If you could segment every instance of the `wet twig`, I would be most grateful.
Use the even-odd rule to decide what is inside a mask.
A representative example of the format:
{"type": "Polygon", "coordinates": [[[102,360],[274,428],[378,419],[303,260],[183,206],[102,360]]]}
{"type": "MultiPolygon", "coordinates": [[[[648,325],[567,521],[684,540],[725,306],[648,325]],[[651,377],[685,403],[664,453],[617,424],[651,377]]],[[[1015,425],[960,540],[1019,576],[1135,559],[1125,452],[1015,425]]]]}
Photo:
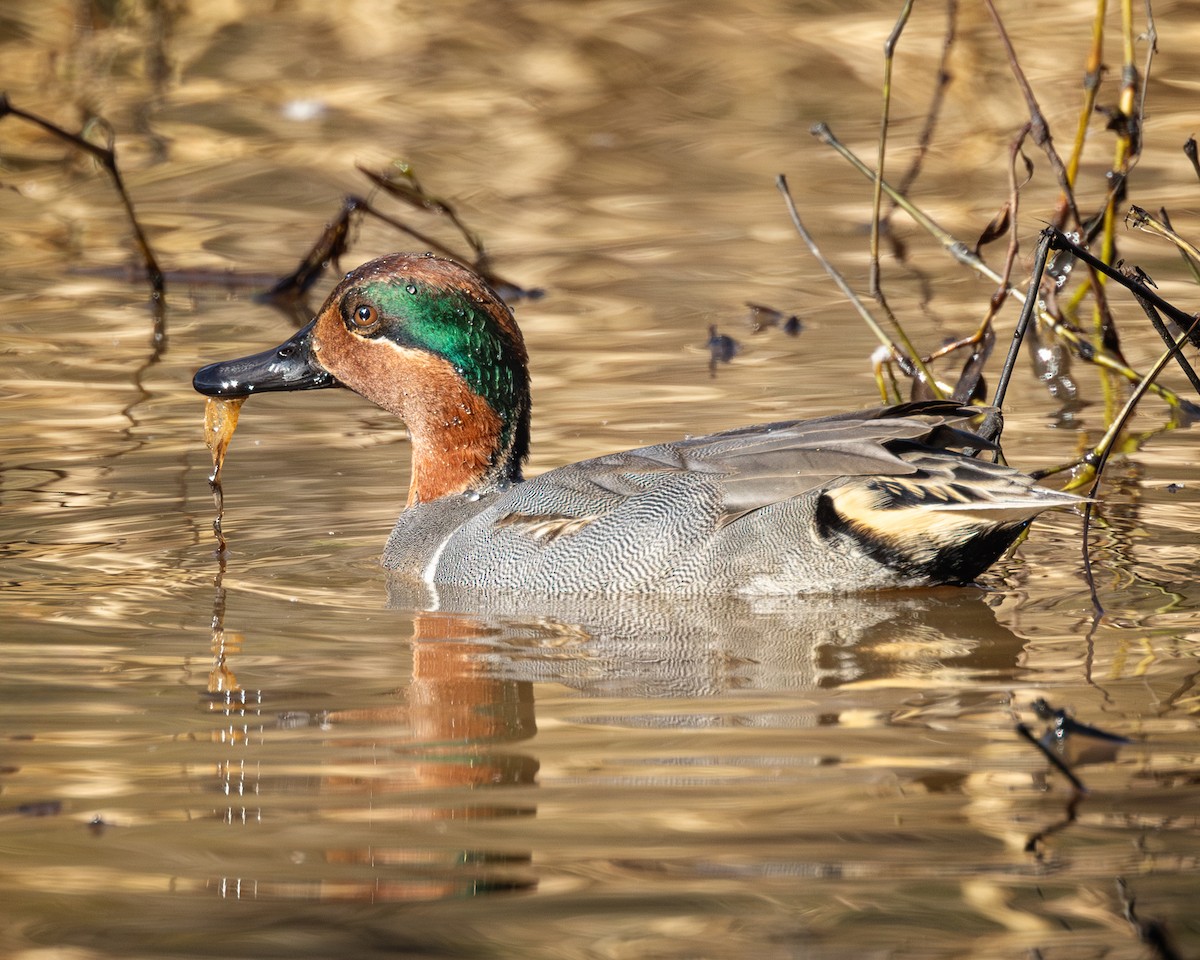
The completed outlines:
{"type": "MultiPolygon", "coordinates": [[[[936,381],[907,337],[901,337],[907,354],[889,337],[851,288],[839,271],[824,257],[814,239],[802,222],[784,176],[780,173],[776,180],[777,186],[784,199],[790,217],[796,230],[814,257],[855,308],[884,348],[898,362],[907,361],[931,390],[937,399],[943,399],[952,391],[947,386],[936,381]]],[[[887,397],[880,381],[881,394],[887,397]]]]}
{"type": "Polygon", "coordinates": [[[881,116],[877,150],[876,175],[873,185],[870,248],[869,288],[872,295],[894,322],[894,318],[888,306],[880,284],[879,241],[882,221],[881,216],[882,182],[885,166],[892,86],[892,78],[895,50],[912,10],[913,0],[906,0],[891,33],[884,43],[884,69],[881,116]]]}
{"type": "Polygon", "coordinates": [[[117,163],[115,148],[115,138],[110,133],[108,147],[103,147],[91,142],[80,135],[74,134],[37,115],[13,106],[5,93],[0,93],[0,119],[10,115],[40,127],[53,135],[90,155],[104,167],[113,183],[130,223],[136,245],[142,258],[146,277],[156,300],[161,300],[165,290],[164,277],[144,232],[138,220],[117,163]]]}
{"type": "Polygon", "coordinates": [[[1117,892],[1122,908],[1122,914],[1132,927],[1140,942],[1147,945],[1153,952],[1157,960],[1182,960],[1182,956],[1171,942],[1163,923],[1157,920],[1144,920],[1138,917],[1135,909],[1136,899],[1131,893],[1124,878],[1118,877],[1116,881],[1117,892]]]}
{"type": "Polygon", "coordinates": [[[1142,278],[1130,276],[1120,270],[1105,263],[1060,231],[1048,228],[1051,232],[1051,249],[1068,251],[1074,256],[1082,260],[1097,271],[1105,275],[1130,291],[1138,300],[1149,303],[1183,329],[1189,329],[1196,317],[1176,307],[1157,294],[1142,278]]]}
{"type": "MultiPolygon", "coordinates": [[[[918,207],[884,181],[883,190],[921,227],[933,236],[956,260],[995,282],[1001,281],[1001,275],[918,207]]],[[[1059,338],[1070,345],[1080,358],[1117,374],[1134,383],[1142,380],[1142,375],[1104,348],[1094,346],[1077,331],[1065,325],[1042,307],[1035,305],[1037,319],[1059,338]]],[[[868,179],[873,178],[874,172],[834,136],[827,124],[817,123],[810,132],[821,142],[830,146],[868,179]]],[[[1200,407],[1183,400],[1169,389],[1158,384],[1151,384],[1150,389],[1175,409],[1184,409],[1188,416],[1200,416],[1200,407]]],[[[1027,294],[1010,285],[1009,295],[1024,304],[1027,294]]],[[[1169,316],[1182,312],[1171,306],[1169,316]]],[[[1112,269],[1102,264],[1106,271],[1112,269]]]]}
{"type": "MultiPolygon", "coordinates": [[[[947,21],[937,73],[936,82],[921,131],[917,138],[916,149],[908,168],[898,182],[899,193],[907,194],[918,177],[925,158],[929,152],[945,98],[945,94],[952,80],[948,62],[956,39],[956,26],[958,10],[958,0],[947,0],[947,21]]],[[[894,202],[883,218],[883,229],[889,229],[891,216],[897,208],[894,202]]]]}
{"type": "MultiPolygon", "coordinates": [[[[1174,348],[1174,343],[1171,334],[1152,304],[1140,297],[1137,297],[1139,304],[1143,309],[1155,330],[1168,348],[1174,348]]],[[[1173,356],[1195,390],[1200,396],[1200,377],[1180,351],[1174,350],[1173,356]]],[[[1193,330],[1192,336],[1193,340],[1196,334],[1193,330]]]]}
{"type": "Polygon", "coordinates": [[[476,235],[467,229],[453,209],[446,202],[429,196],[421,189],[405,184],[397,184],[392,180],[358,167],[367,177],[390,194],[422,209],[448,217],[460,231],[476,255],[475,259],[465,258],[445,244],[405,222],[381,211],[365,198],[354,195],[346,196],[336,218],[328,224],[296,269],[281,278],[263,295],[263,299],[288,307],[297,302],[319,278],[330,263],[335,263],[348,249],[349,233],[356,217],[370,216],[417,241],[424,249],[449,258],[466,262],[506,299],[539,297],[542,291],[522,287],[492,272],[487,268],[482,246],[476,235]]]}
{"type": "Polygon", "coordinates": [[[1038,299],[1037,292],[1040,286],[1050,248],[1051,238],[1050,230],[1045,230],[1042,235],[1035,253],[1035,258],[1028,293],[1024,298],[1023,306],[997,386],[992,402],[993,407],[999,409],[1003,404],[1021,345],[1035,310],[1038,299]]]}
{"type": "Polygon", "coordinates": [[[319,278],[331,261],[336,262],[347,249],[349,233],[353,216],[365,207],[365,201],[359,197],[351,195],[344,198],[342,206],[334,220],[327,224],[316,242],[294,270],[281,278],[261,296],[264,300],[294,301],[302,297],[319,278]]]}
{"type": "Polygon", "coordinates": [[[991,0],[983,0],[991,15],[1009,62],[1010,69],[1026,103],[1030,121],[1030,133],[1033,140],[1044,152],[1057,178],[1065,202],[1075,223],[1081,223],[1067,169],[1054,146],[1047,122],[1038,102],[1019,62],[1004,24],[991,0]]]}
{"type": "Polygon", "coordinates": [[[1185,258],[1185,261],[1193,265],[1200,259],[1200,249],[1174,231],[1169,224],[1169,219],[1162,210],[1163,221],[1158,220],[1138,205],[1131,205],[1125,219],[1126,225],[1163,238],[1174,244],[1185,258]]]}
{"type": "Polygon", "coordinates": [[[429,194],[419,182],[411,165],[403,162],[396,162],[386,173],[376,173],[360,165],[356,165],[358,170],[378,187],[394,197],[415,207],[444,216],[455,226],[474,253],[472,264],[476,272],[484,273],[487,259],[483,243],[479,235],[468,228],[448,201],[429,194]],[[393,170],[396,175],[389,175],[393,170]]]}
{"type": "Polygon", "coordinates": [[[1034,746],[1056,770],[1066,778],[1077,793],[1086,795],[1087,789],[1083,783],[1057,754],[1039,738],[1035,736],[1024,723],[1018,722],[1015,726],[1016,732],[1034,746]]]}
{"type": "MultiPolygon", "coordinates": [[[[1016,162],[1018,156],[1022,156],[1021,147],[1029,128],[1027,124],[1011,146],[1009,172],[1010,193],[1002,212],[993,220],[995,237],[1007,232],[1009,237],[1004,266],[996,289],[990,298],[987,312],[975,334],[965,340],[964,344],[986,344],[988,353],[995,339],[993,330],[994,318],[1007,300],[1012,287],[1011,276],[1019,250],[1018,219],[1020,190],[1023,185],[1017,183],[1016,162]]],[[[1023,310],[1001,377],[1003,388],[997,391],[999,402],[992,403],[998,410],[1008,384],[1020,345],[1028,328],[1028,318],[1023,310]]],[[[1045,256],[1035,271],[1036,284],[1030,287],[1031,294],[1039,288],[1045,256]]],[[[962,395],[967,385],[961,380],[954,393],[957,400],[966,400],[962,395]]],[[[978,257],[980,248],[990,234],[986,230],[974,253],[978,257]]],[[[979,369],[975,375],[977,382],[982,376],[982,362],[977,362],[979,369]]],[[[1026,158],[1027,183],[1031,165],[1026,158]]]]}
{"type": "MultiPolygon", "coordinates": [[[[406,163],[394,165],[401,178],[358,168],[378,187],[399,200],[448,219],[459,231],[473,252],[472,258],[464,258],[440,242],[409,225],[374,208],[366,199],[352,195],[346,196],[336,217],[329,223],[295,269],[275,281],[260,297],[303,319],[305,312],[302,299],[331,263],[335,265],[348,248],[350,230],[356,216],[370,215],[417,240],[425,249],[467,262],[508,299],[541,296],[541,290],[524,288],[488,271],[482,241],[465,225],[450,203],[427,193],[406,163]]],[[[165,278],[137,216],[117,163],[114,137],[110,130],[108,146],[100,146],[37,115],[13,106],[6,94],[0,93],[0,120],[9,115],[33,124],[98,160],[109,174],[128,218],[156,304],[156,331],[162,322],[161,302],[165,291],[165,278]]],[[[171,274],[188,282],[257,286],[261,279],[234,272],[186,271],[171,274]]]]}

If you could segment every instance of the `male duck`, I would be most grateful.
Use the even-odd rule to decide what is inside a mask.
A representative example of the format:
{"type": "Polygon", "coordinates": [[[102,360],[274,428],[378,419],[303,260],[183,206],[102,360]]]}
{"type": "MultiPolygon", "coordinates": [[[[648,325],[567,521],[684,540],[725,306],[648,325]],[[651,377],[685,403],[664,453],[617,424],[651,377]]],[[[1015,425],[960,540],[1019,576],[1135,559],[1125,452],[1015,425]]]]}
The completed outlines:
{"type": "Polygon", "coordinates": [[[1034,485],[1030,476],[955,451],[987,445],[960,426],[979,412],[951,402],[913,403],[815,419],[756,425],[604,456],[522,480],[530,433],[530,398],[526,348],[511,311],[479,276],[452,260],[392,253],[346,274],[313,321],[279,347],[250,357],[207,365],[195,375],[194,387],[205,396],[233,398],[260,392],[346,386],[406,421],[411,434],[412,466],[408,501],[381,558],[384,566],[417,582],[557,593],[643,592],[781,594],[969,583],[996,560],[1041,510],[1080,503],[1078,498],[1034,485]]]}

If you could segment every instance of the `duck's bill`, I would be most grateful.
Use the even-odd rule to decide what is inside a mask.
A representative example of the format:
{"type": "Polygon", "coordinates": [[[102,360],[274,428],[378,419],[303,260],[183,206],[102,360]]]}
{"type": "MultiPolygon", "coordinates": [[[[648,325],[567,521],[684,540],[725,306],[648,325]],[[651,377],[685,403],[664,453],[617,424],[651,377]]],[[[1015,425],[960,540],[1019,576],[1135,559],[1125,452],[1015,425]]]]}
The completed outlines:
{"type": "Polygon", "coordinates": [[[245,397],[262,392],[304,390],[340,386],[339,382],[316,360],[312,348],[313,323],[310,323],[278,347],[251,356],[210,364],[199,370],[193,378],[193,386],[201,394],[212,397],[228,398],[245,397]]]}

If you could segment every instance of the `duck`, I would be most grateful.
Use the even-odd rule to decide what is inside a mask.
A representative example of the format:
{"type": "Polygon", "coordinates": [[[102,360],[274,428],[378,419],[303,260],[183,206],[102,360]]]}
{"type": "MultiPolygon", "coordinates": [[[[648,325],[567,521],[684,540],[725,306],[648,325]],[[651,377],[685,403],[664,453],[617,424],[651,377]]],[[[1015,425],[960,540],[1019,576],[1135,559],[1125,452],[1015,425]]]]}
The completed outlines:
{"type": "Polygon", "coordinates": [[[982,410],[946,400],[916,401],[801,420],[756,424],[603,455],[525,478],[523,470],[530,448],[531,397],[526,346],[512,310],[475,271],[455,261],[427,254],[393,253],[363,264],[343,277],[311,321],[279,346],[251,356],[208,364],[194,375],[193,387],[202,395],[230,400],[267,392],[347,387],[406,423],[412,448],[408,499],[380,558],[389,575],[416,584],[551,594],[823,594],[973,584],[1044,510],[1081,505],[1083,498],[1041,486],[1031,476],[977,455],[992,446],[972,429],[982,410]]]}

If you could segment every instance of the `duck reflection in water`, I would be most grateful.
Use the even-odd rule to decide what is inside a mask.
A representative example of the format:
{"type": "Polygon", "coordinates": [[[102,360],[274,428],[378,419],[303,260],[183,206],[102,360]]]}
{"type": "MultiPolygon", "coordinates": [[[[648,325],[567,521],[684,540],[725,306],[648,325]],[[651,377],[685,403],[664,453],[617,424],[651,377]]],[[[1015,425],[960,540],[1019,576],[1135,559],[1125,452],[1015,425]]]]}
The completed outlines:
{"type": "Polygon", "coordinates": [[[246,716],[264,713],[262,691],[243,691],[229,661],[240,653],[244,640],[227,642],[222,618],[214,618],[214,662],[209,677],[209,703],[236,721],[214,735],[236,747],[239,759],[218,765],[219,790],[234,801],[220,816],[231,825],[269,821],[270,793],[319,793],[322,819],[348,819],[346,837],[365,831],[370,843],[325,849],[322,858],[333,870],[329,877],[315,880],[242,882],[226,877],[214,878],[208,885],[223,896],[412,901],[433,900],[533,888],[529,852],[471,849],[446,853],[443,844],[423,844],[419,823],[533,816],[537,808],[519,789],[534,786],[539,763],[530,755],[504,746],[533,738],[536,731],[531,682],[490,676],[481,655],[489,648],[479,642],[494,632],[473,619],[431,613],[415,618],[412,637],[412,674],[387,705],[286,713],[277,717],[279,727],[317,729],[335,751],[330,764],[339,771],[295,778],[263,778],[246,758],[245,749],[254,746],[246,716]],[[369,750],[371,761],[365,767],[359,753],[369,750]]]}
{"type": "MultiPolygon", "coordinates": [[[[276,719],[289,736],[316,731],[330,756],[304,776],[266,778],[274,736],[234,744],[239,760],[222,766],[220,790],[243,806],[230,806],[223,819],[248,826],[279,818],[275,808],[293,803],[280,794],[316,795],[318,818],[338,823],[338,843],[321,850],[321,863],[307,863],[304,881],[256,882],[253,897],[422,901],[538,888],[537,842],[453,846],[452,837],[495,836],[480,821],[536,817],[540,759],[555,743],[536,740],[535,691],[568,689],[596,703],[574,721],[623,728],[762,727],[803,731],[828,723],[851,701],[838,701],[838,687],[882,681],[920,682],[946,671],[992,672],[1012,668],[1021,642],[997,624],[979,592],[952,590],[845,598],[800,597],[750,603],[732,598],[626,598],[533,601],[527,595],[488,595],[447,589],[420,598],[396,586],[391,596],[400,640],[410,643],[412,674],[399,679],[385,703],[376,706],[330,702],[304,714],[288,713],[276,719]],[[737,699],[753,693],[755,705],[742,711],[737,699]]],[[[213,667],[214,700],[231,717],[261,714],[272,698],[243,693],[229,661],[242,653],[226,647],[213,667]]],[[[694,786],[698,774],[665,760],[651,776],[658,787],[694,786]]],[[[226,897],[234,886],[224,876],[211,882],[226,897]]]]}

